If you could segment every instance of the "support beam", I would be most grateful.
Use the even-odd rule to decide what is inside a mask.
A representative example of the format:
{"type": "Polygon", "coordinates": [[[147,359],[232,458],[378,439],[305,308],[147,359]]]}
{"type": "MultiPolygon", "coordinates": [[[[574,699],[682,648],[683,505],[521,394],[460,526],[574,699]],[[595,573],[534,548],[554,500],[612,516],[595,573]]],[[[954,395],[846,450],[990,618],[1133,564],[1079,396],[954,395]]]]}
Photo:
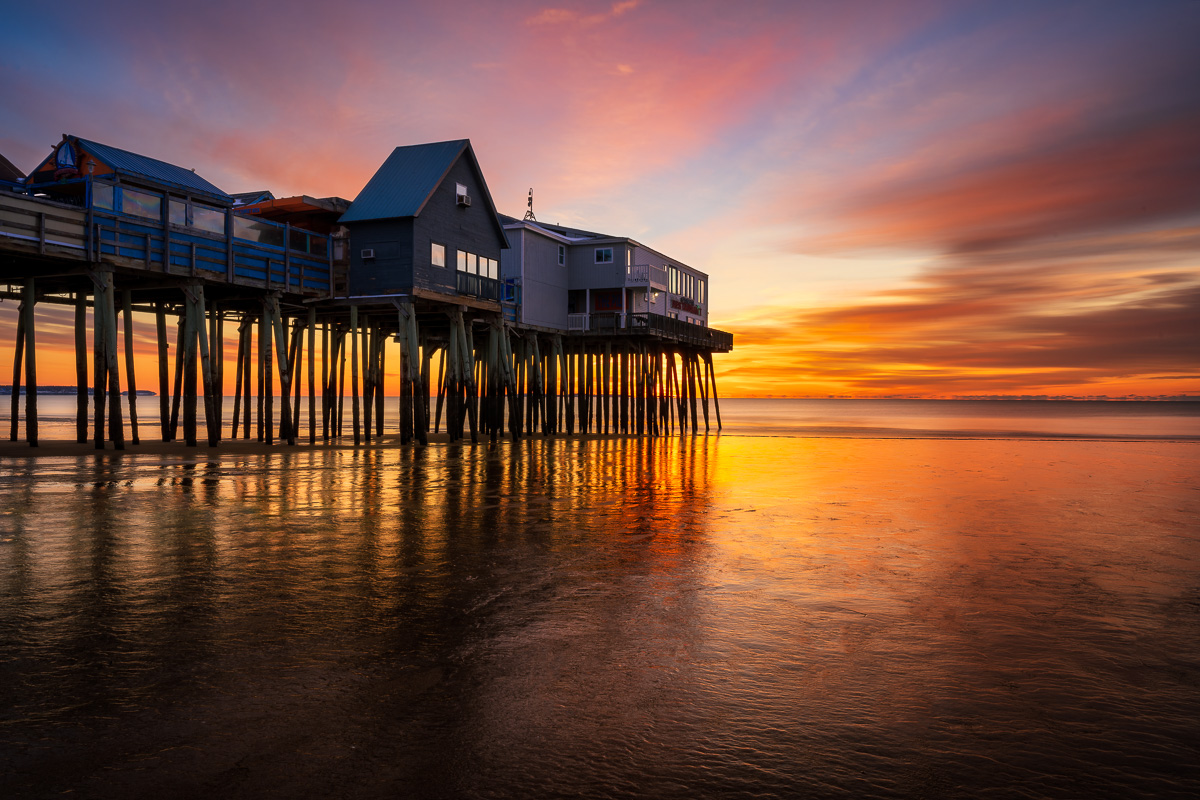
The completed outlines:
{"type": "Polygon", "coordinates": [[[18,307],[16,337],[13,362],[13,378],[11,388],[11,426],[10,437],[11,441],[17,441],[19,437],[20,403],[22,379],[22,370],[25,348],[26,320],[24,302],[18,307]]]}
{"type": "Polygon", "coordinates": [[[88,440],[88,409],[89,405],[87,365],[86,318],[87,297],[85,292],[75,292],[74,302],[74,337],[75,341],[77,401],[76,426],[77,442],[82,443],[88,440]]]}
{"type": "Polygon", "coordinates": [[[132,290],[125,289],[122,294],[123,331],[128,398],[131,441],[134,445],[140,444],[136,404],[136,386],[132,312],[132,290]]]}
{"type": "Polygon", "coordinates": [[[105,316],[105,357],[108,375],[109,393],[109,438],[116,450],[124,450],[125,446],[118,359],[115,296],[115,289],[112,273],[108,273],[104,294],[105,316]]]}
{"type": "Polygon", "coordinates": [[[159,402],[161,437],[163,442],[170,441],[170,397],[168,347],[164,303],[155,303],[155,314],[158,363],[159,402]]]}

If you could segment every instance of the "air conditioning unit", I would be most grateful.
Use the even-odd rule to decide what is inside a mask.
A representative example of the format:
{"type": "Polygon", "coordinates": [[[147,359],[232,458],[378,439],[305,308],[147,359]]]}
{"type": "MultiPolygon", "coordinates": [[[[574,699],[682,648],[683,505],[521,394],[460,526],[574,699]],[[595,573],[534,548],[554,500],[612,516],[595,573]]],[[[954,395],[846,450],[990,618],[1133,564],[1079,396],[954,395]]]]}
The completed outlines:
{"type": "Polygon", "coordinates": [[[371,259],[375,259],[375,253],[374,249],[361,249],[361,258],[364,260],[371,259]]]}
{"type": "Polygon", "coordinates": [[[456,198],[458,206],[469,207],[471,204],[471,196],[464,194],[459,194],[456,198]]]}

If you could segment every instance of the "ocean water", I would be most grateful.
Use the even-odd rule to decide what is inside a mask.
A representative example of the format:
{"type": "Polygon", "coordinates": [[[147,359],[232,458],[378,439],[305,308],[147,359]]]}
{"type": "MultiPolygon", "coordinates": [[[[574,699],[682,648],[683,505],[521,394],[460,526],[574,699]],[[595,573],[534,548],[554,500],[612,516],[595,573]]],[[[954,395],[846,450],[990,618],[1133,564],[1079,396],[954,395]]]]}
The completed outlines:
{"type": "Polygon", "coordinates": [[[0,458],[0,768],[4,797],[690,798],[695,797],[1192,798],[1200,788],[1200,451],[1194,411],[1174,404],[1042,406],[834,406],[727,402],[723,436],[528,440],[514,444],[239,453],[198,448],[184,456],[138,453],[0,458]]]}

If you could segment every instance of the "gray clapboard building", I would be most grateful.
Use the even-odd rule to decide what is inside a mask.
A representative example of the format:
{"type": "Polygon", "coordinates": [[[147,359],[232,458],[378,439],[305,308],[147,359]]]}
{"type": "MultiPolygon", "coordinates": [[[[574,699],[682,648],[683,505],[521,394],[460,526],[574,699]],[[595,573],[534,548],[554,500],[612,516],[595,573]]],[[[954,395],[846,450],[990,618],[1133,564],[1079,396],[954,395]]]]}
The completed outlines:
{"type": "Polygon", "coordinates": [[[469,139],[397,147],[354,200],[339,222],[350,231],[350,296],[363,297],[408,294],[414,297],[447,300],[459,296],[495,302],[500,301],[499,260],[509,245],[469,139]]]}
{"type": "Polygon", "coordinates": [[[501,255],[501,278],[521,286],[520,321],[524,324],[565,331],[592,332],[611,330],[630,330],[645,325],[652,315],[707,328],[709,276],[630,238],[502,216],[511,247],[501,255]]]}

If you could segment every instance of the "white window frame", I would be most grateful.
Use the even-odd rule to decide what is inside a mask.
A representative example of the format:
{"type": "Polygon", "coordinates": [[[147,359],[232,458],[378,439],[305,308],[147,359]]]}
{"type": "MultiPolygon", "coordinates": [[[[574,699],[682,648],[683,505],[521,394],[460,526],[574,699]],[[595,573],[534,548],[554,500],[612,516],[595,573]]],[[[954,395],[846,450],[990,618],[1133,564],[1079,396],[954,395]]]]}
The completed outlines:
{"type": "Polygon", "coordinates": [[[565,245],[559,244],[558,247],[558,265],[565,266],[566,260],[566,252],[565,245]]]}
{"type": "Polygon", "coordinates": [[[594,263],[599,264],[610,264],[614,263],[614,256],[613,249],[610,245],[609,247],[599,247],[595,248],[594,263]],[[602,259],[601,254],[606,252],[607,256],[607,259],[602,259]]]}
{"type": "Polygon", "coordinates": [[[444,268],[446,265],[446,249],[445,245],[435,242],[431,242],[431,265],[444,268]],[[439,249],[440,251],[440,264],[439,261],[439,249]]]}

